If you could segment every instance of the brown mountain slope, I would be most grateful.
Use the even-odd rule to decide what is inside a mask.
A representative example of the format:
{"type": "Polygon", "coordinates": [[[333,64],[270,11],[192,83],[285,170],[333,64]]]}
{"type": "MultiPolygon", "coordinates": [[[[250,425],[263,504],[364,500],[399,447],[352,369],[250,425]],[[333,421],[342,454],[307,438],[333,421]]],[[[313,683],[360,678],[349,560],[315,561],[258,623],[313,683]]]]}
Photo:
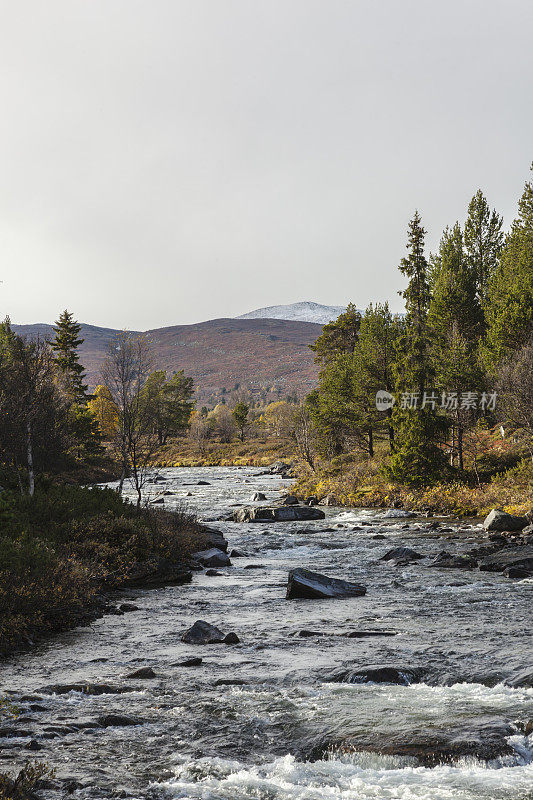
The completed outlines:
{"type": "MultiPolygon", "coordinates": [[[[273,319],[218,319],[192,325],[175,326],[146,331],[153,343],[155,366],[171,372],[181,369],[194,378],[199,400],[206,397],[222,387],[230,389],[237,383],[254,389],[276,386],[285,394],[296,390],[300,395],[307,392],[316,384],[317,370],[309,345],[321,334],[322,326],[314,323],[273,319]]],[[[81,332],[85,340],[80,349],[80,357],[87,371],[90,385],[94,387],[99,381],[99,374],[107,343],[117,331],[84,324],[81,332]]],[[[19,334],[52,338],[52,325],[13,325],[19,334]]]]}

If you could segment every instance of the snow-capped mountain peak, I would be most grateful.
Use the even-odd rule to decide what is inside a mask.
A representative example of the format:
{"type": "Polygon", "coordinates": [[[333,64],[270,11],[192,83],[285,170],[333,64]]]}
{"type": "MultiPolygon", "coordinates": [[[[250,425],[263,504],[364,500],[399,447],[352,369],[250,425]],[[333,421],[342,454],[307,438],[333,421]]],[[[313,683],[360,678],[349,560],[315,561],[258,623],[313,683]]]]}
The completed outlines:
{"type": "Polygon", "coordinates": [[[308,301],[303,301],[285,305],[279,305],[262,308],[246,313],[237,317],[237,319],[277,319],[310,322],[321,324],[325,324],[335,319],[346,310],[346,306],[330,306],[308,301]]]}

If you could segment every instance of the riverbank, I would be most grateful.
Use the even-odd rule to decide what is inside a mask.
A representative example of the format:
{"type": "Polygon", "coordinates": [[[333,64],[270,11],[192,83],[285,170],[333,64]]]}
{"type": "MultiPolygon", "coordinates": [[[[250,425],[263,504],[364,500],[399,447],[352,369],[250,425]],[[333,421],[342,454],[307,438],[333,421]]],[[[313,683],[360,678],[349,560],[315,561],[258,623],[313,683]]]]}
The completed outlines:
{"type": "Polygon", "coordinates": [[[186,563],[192,551],[200,549],[209,542],[209,536],[190,513],[151,508],[138,509],[108,488],[83,488],[71,485],[49,483],[38,487],[33,498],[23,497],[13,491],[3,491],[0,497],[0,655],[5,655],[35,643],[48,635],[90,622],[106,613],[120,613],[108,598],[108,592],[126,586],[149,586],[188,582],[192,574],[186,563]]]}
{"type": "Polygon", "coordinates": [[[387,481],[382,476],[381,461],[375,460],[318,463],[314,472],[301,463],[295,466],[297,477],[292,491],[301,499],[314,495],[322,502],[346,507],[393,508],[463,517],[483,517],[494,507],[503,508],[511,514],[522,514],[533,510],[533,465],[530,459],[525,459],[515,466],[491,476],[478,484],[473,486],[473,476],[468,481],[452,480],[431,486],[415,488],[387,481]]]}
{"type": "Polygon", "coordinates": [[[200,446],[195,442],[187,438],[173,439],[159,449],[152,460],[153,466],[158,468],[174,467],[253,466],[264,467],[280,460],[293,460],[296,454],[294,441],[287,437],[264,436],[247,439],[243,442],[237,440],[230,442],[207,441],[200,446]]]}

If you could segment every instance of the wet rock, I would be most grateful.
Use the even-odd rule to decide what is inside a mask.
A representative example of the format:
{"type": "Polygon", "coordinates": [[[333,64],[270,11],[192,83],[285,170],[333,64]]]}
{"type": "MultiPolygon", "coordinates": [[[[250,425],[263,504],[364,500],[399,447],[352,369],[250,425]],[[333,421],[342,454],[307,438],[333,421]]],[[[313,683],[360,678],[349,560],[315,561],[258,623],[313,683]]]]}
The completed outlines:
{"type": "Polygon", "coordinates": [[[265,501],[266,497],[264,493],[260,492],[255,492],[251,498],[251,501],[254,502],[261,501],[265,501]]]}
{"type": "Polygon", "coordinates": [[[366,594],[366,588],[360,585],[343,580],[333,578],[301,568],[289,571],[286,599],[306,598],[311,599],[356,597],[366,594]]]}
{"type": "Polygon", "coordinates": [[[425,556],[410,548],[406,547],[396,547],[386,552],[379,560],[382,561],[396,561],[401,559],[403,561],[416,561],[424,558],[425,556]]]}
{"type": "Polygon", "coordinates": [[[212,577],[216,576],[220,576],[224,573],[219,572],[218,570],[214,569],[210,568],[212,569],[207,569],[205,573],[207,577],[208,576],[212,577]]]}
{"type": "Polygon", "coordinates": [[[309,506],[314,506],[318,505],[318,497],[315,495],[311,495],[304,500],[305,504],[309,506]]]}
{"type": "Polygon", "coordinates": [[[203,659],[198,657],[193,657],[184,660],[173,665],[176,667],[192,667],[199,666],[203,663],[203,659]]]}
{"type": "Polygon", "coordinates": [[[295,521],[304,521],[320,519],[324,519],[325,515],[323,511],[317,508],[306,506],[290,506],[268,507],[244,507],[233,512],[233,521],[238,522],[272,522],[295,521]]]}
{"type": "Polygon", "coordinates": [[[24,746],[26,750],[33,751],[39,751],[42,749],[42,745],[37,741],[33,739],[24,746]]]}
{"type": "Polygon", "coordinates": [[[216,529],[208,527],[202,530],[201,535],[203,542],[211,548],[215,548],[227,553],[228,547],[228,543],[223,534],[216,529]]]}
{"type": "Polygon", "coordinates": [[[323,632],[303,629],[298,632],[298,636],[299,636],[303,638],[308,638],[320,636],[325,635],[323,632]]]}
{"type": "Polygon", "coordinates": [[[150,504],[164,504],[165,502],[164,497],[162,496],[158,496],[148,502],[150,502],[150,504]]]}
{"type": "Polygon", "coordinates": [[[420,681],[425,676],[425,671],[421,668],[413,668],[400,666],[380,665],[371,665],[353,669],[347,669],[332,674],[328,680],[332,682],[338,682],[354,684],[375,683],[380,683],[406,686],[420,681]]]}
{"type": "Polygon", "coordinates": [[[341,504],[338,501],[333,495],[329,494],[328,494],[319,501],[320,506],[321,505],[330,506],[337,506],[341,504]]]}
{"type": "Polygon", "coordinates": [[[472,569],[476,567],[478,562],[472,556],[465,554],[451,554],[445,551],[441,551],[430,563],[429,566],[432,566],[446,568],[457,568],[472,569]]]}
{"type": "Polygon", "coordinates": [[[98,725],[105,728],[110,727],[120,727],[135,726],[143,724],[139,718],[132,717],[125,715],[109,713],[98,717],[97,720],[98,725]]]}
{"type": "Polygon", "coordinates": [[[281,461],[279,461],[272,464],[269,468],[267,474],[276,475],[282,475],[290,471],[291,467],[290,465],[281,461]]]}
{"type": "Polygon", "coordinates": [[[155,671],[150,667],[143,667],[125,675],[125,679],[152,679],[157,677],[155,671]]]}
{"type": "Polygon", "coordinates": [[[528,519],[524,516],[515,516],[507,513],[500,509],[493,509],[487,516],[484,521],[482,526],[488,531],[520,531],[528,525],[528,519]]]}
{"type": "Polygon", "coordinates": [[[59,695],[66,694],[73,691],[93,696],[97,696],[107,694],[120,694],[135,691],[133,687],[126,687],[107,684],[79,683],[72,683],[68,684],[55,684],[45,687],[40,690],[44,694],[54,694],[59,695]]]}
{"type": "Polygon", "coordinates": [[[246,554],[236,549],[233,549],[230,553],[230,558],[241,558],[246,557],[246,554]]]}
{"type": "Polygon", "coordinates": [[[501,572],[512,567],[533,571],[533,546],[527,545],[526,546],[510,548],[504,548],[482,560],[479,564],[480,571],[501,572]]]}
{"type": "Polygon", "coordinates": [[[239,686],[246,685],[247,681],[240,679],[218,679],[212,684],[216,687],[221,686],[239,686]]]}
{"type": "Polygon", "coordinates": [[[224,567],[231,566],[231,561],[228,555],[223,551],[216,548],[212,548],[205,550],[196,552],[192,554],[192,558],[199,562],[203,567],[224,567]]]}
{"type": "Polygon", "coordinates": [[[249,564],[244,566],[244,569],[248,570],[261,569],[265,568],[264,565],[258,564],[249,564]]]}
{"type": "Polygon", "coordinates": [[[182,635],[181,640],[187,643],[201,645],[208,644],[219,643],[224,642],[225,634],[216,627],[202,620],[197,620],[189,630],[182,635]]]}
{"type": "Polygon", "coordinates": [[[434,726],[413,730],[407,738],[400,732],[382,730],[378,742],[362,735],[349,736],[340,742],[328,743],[327,748],[343,752],[364,751],[413,758],[421,765],[428,767],[434,767],[440,764],[453,764],[466,757],[487,761],[503,756],[512,755],[514,751],[507,738],[516,731],[508,721],[479,719],[474,719],[464,721],[461,727],[452,725],[448,727],[444,724],[440,730],[434,726]]]}
{"type": "Polygon", "coordinates": [[[511,579],[524,579],[528,578],[533,577],[533,570],[527,569],[523,567],[508,567],[503,571],[503,575],[511,579]]]}
{"type": "Polygon", "coordinates": [[[201,480],[196,483],[197,486],[209,486],[211,485],[210,482],[203,480],[201,480]]]}
{"type": "Polygon", "coordinates": [[[230,632],[225,636],[223,640],[224,644],[229,645],[239,644],[240,640],[236,633],[232,632],[230,632]]]}
{"type": "Polygon", "coordinates": [[[529,667],[525,669],[516,673],[510,678],[508,682],[512,687],[517,688],[533,688],[533,669],[529,667]]]}
{"type": "Polygon", "coordinates": [[[130,612],[137,611],[140,609],[137,605],[129,603],[124,603],[119,606],[119,610],[122,612],[130,612]]]}
{"type": "Polygon", "coordinates": [[[298,499],[295,495],[291,494],[287,494],[282,500],[282,505],[287,506],[298,505],[298,499]]]}

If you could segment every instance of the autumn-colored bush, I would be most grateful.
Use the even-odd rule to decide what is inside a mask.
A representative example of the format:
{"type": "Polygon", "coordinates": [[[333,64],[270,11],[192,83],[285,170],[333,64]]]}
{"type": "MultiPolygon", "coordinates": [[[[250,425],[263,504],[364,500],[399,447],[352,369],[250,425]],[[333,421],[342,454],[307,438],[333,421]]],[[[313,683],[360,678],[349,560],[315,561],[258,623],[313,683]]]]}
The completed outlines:
{"type": "Polygon", "coordinates": [[[155,555],[177,562],[184,560],[201,542],[201,530],[194,518],[184,512],[174,513],[150,509],[138,510],[115,492],[105,488],[82,488],[74,486],[48,486],[38,488],[33,498],[6,491],[0,495],[0,654],[39,635],[68,627],[90,615],[101,588],[120,586],[133,564],[144,561],[155,555]]]}

